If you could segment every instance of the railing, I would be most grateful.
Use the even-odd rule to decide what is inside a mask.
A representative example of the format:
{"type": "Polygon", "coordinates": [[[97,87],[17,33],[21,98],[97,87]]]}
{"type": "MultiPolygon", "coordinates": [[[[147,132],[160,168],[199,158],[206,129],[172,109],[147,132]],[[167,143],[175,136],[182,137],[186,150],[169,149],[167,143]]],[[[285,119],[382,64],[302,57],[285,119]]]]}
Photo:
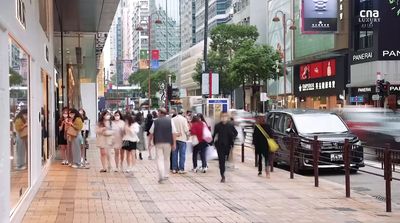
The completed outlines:
{"type": "MultiPolygon", "coordinates": [[[[294,178],[295,169],[298,170],[299,160],[304,160],[303,165],[307,161],[307,165],[312,167],[314,178],[314,186],[319,188],[319,170],[322,166],[327,165],[334,168],[343,168],[345,172],[345,196],[349,198],[351,194],[350,186],[351,184],[351,172],[360,172],[376,176],[381,177],[385,180],[386,206],[386,212],[392,212],[391,185],[392,180],[400,181],[400,178],[393,177],[393,172],[400,173],[400,170],[396,170],[396,164],[400,164],[400,151],[391,148],[387,143],[384,148],[374,147],[367,147],[373,152],[365,152],[362,146],[352,143],[347,139],[342,142],[322,141],[318,139],[318,135],[312,140],[291,136],[279,138],[279,144],[287,145],[285,150],[280,150],[271,156],[271,163],[275,162],[275,155],[288,160],[290,176],[290,180],[294,178]],[[364,155],[376,157],[381,163],[381,168],[369,164],[364,162],[364,155]],[[360,169],[358,167],[362,162],[364,166],[379,170],[383,170],[382,174],[360,169]],[[332,158],[327,159],[326,154],[341,154],[337,160],[332,161],[332,158]],[[309,149],[302,148],[308,145],[309,149]],[[330,148],[328,145],[332,145],[330,148]]],[[[244,162],[244,146],[255,148],[251,145],[253,129],[244,129],[244,142],[242,145],[242,162],[244,162]]],[[[257,154],[254,165],[257,166],[257,154]]],[[[273,171],[273,165],[271,165],[271,171],[273,171]]]]}

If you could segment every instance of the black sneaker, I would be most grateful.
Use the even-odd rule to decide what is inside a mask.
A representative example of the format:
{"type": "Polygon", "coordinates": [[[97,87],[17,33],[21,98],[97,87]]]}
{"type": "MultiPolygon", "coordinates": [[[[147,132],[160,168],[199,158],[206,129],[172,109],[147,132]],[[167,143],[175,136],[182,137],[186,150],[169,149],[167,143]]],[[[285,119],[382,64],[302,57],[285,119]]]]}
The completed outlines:
{"type": "Polygon", "coordinates": [[[223,183],[225,183],[225,177],[224,176],[222,177],[220,182],[223,183]]]}
{"type": "Polygon", "coordinates": [[[261,176],[262,174],[262,172],[260,170],[258,173],[258,176],[261,176]]]}

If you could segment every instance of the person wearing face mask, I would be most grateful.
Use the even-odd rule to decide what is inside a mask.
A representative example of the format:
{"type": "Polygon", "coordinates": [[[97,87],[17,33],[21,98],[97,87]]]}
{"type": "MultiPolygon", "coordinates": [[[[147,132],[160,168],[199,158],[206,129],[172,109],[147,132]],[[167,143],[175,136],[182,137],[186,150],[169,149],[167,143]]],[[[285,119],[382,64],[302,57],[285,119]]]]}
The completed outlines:
{"type": "Polygon", "coordinates": [[[222,112],[220,117],[221,121],[217,124],[216,125],[214,129],[213,138],[214,143],[217,150],[219,162],[219,166],[221,178],[221,183],[225,183],[225,163],[234,145],[234,141],[238,134],[238,133],[234,126],[229,122],[229,118],[227,113],[226,112],[222,112]]]}
{"type": "Polygon", "coordinates": [[[96,145],[100,150],[102,169],[99,171],[102,173],[111,171],[111,164],[110,159],[109,150],[113,149],[113,134],[111,116],[110,112],[106,111],[101,112],[99,119],[96,129],[96,145]]]}
{"type": "Polygon", "coordinates": [[[120,111],[118,109],[114,114],[112,122],[113,138],[114,136],[113,141],[114,157],[116,169],[113,171],[117,172],[121,170],[122,168],[121,156],[120,156],[122,145],[122,139],[124,135],[125,129],[125,123],[123,119],[123,117],[120,111]]]}
{"type": "Polygon", "coordinates": [[[61,163],[62,165],[66,165],[70,164],[68,162],[67,146],[66,131],[66,123],[68,119],[68,108],[64,107],[62,111],[62,117],[59,119],[58,124],[59,128],[58,137],[58,144],[60,148],[62,162],[61,163]]]}
{"type": "Polygon", "coordinates": [[[72,151],[72,163],[71,167],[74,168],[83,168],[84,166],[82,165],[81,158],[81,137],[80,133],[83,127],[83,121],[77,109],[70,109],[69,111],[69,115],[70,119],[66,123],[68,127],[67,130],[67,135],[68,145],[70,148],[71,153],[72,151]]]}

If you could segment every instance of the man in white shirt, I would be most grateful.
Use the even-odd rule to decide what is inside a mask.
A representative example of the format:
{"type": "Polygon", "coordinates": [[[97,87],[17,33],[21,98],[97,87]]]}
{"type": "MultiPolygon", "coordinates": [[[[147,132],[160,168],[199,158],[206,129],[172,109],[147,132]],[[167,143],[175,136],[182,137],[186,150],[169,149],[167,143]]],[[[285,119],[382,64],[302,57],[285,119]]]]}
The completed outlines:
{"type": "Polygon", "coordinates": [[[176,148],[172,153],[172,172],[181,174],[185,173],[185,169],[186,149],[186,143],[188,139],[188,135],[190,135],[189,128],[189,126],[187,120],[183,115],[183,110],[180,110],[177,116],[175,116],[172,120],[176,128],[177,134],[176,144],[176,148]],[[178,162],[178,158],[179,156],[179,160],[178,162]]]}
{"type": "Polygon", "coordinates": [[[167,117],[167,113],[166,109],[162,108],[159,111],[159,116],[153,123],[149,131],[150,132],[149,139],[149,145],[152,139],[154,143],[156,150],[156,155],[157,163],[159,174],[159,183],[161,183],[168,178],[169,168],[169,161],[171,149],[174,151],[176,147],[176,134],[177,132],[174,123],[171,118],[167,117]]]}

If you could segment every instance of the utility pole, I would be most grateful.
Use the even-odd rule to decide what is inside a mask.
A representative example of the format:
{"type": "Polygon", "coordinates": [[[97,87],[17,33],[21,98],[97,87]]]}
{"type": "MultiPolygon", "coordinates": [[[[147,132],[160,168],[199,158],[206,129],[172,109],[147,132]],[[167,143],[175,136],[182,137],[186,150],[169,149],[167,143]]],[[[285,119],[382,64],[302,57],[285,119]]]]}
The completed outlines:
{"type": "Polygon", "coordinates": [[[203,72],[207,72],[208,70],[207,56],[208,44],[208,11],[209,7],[208,6],[209,0],[205,0],[205,9],[204,16],[205,14],[204,23],[204,45],[203,54],[204,68],[203,72]]]}

